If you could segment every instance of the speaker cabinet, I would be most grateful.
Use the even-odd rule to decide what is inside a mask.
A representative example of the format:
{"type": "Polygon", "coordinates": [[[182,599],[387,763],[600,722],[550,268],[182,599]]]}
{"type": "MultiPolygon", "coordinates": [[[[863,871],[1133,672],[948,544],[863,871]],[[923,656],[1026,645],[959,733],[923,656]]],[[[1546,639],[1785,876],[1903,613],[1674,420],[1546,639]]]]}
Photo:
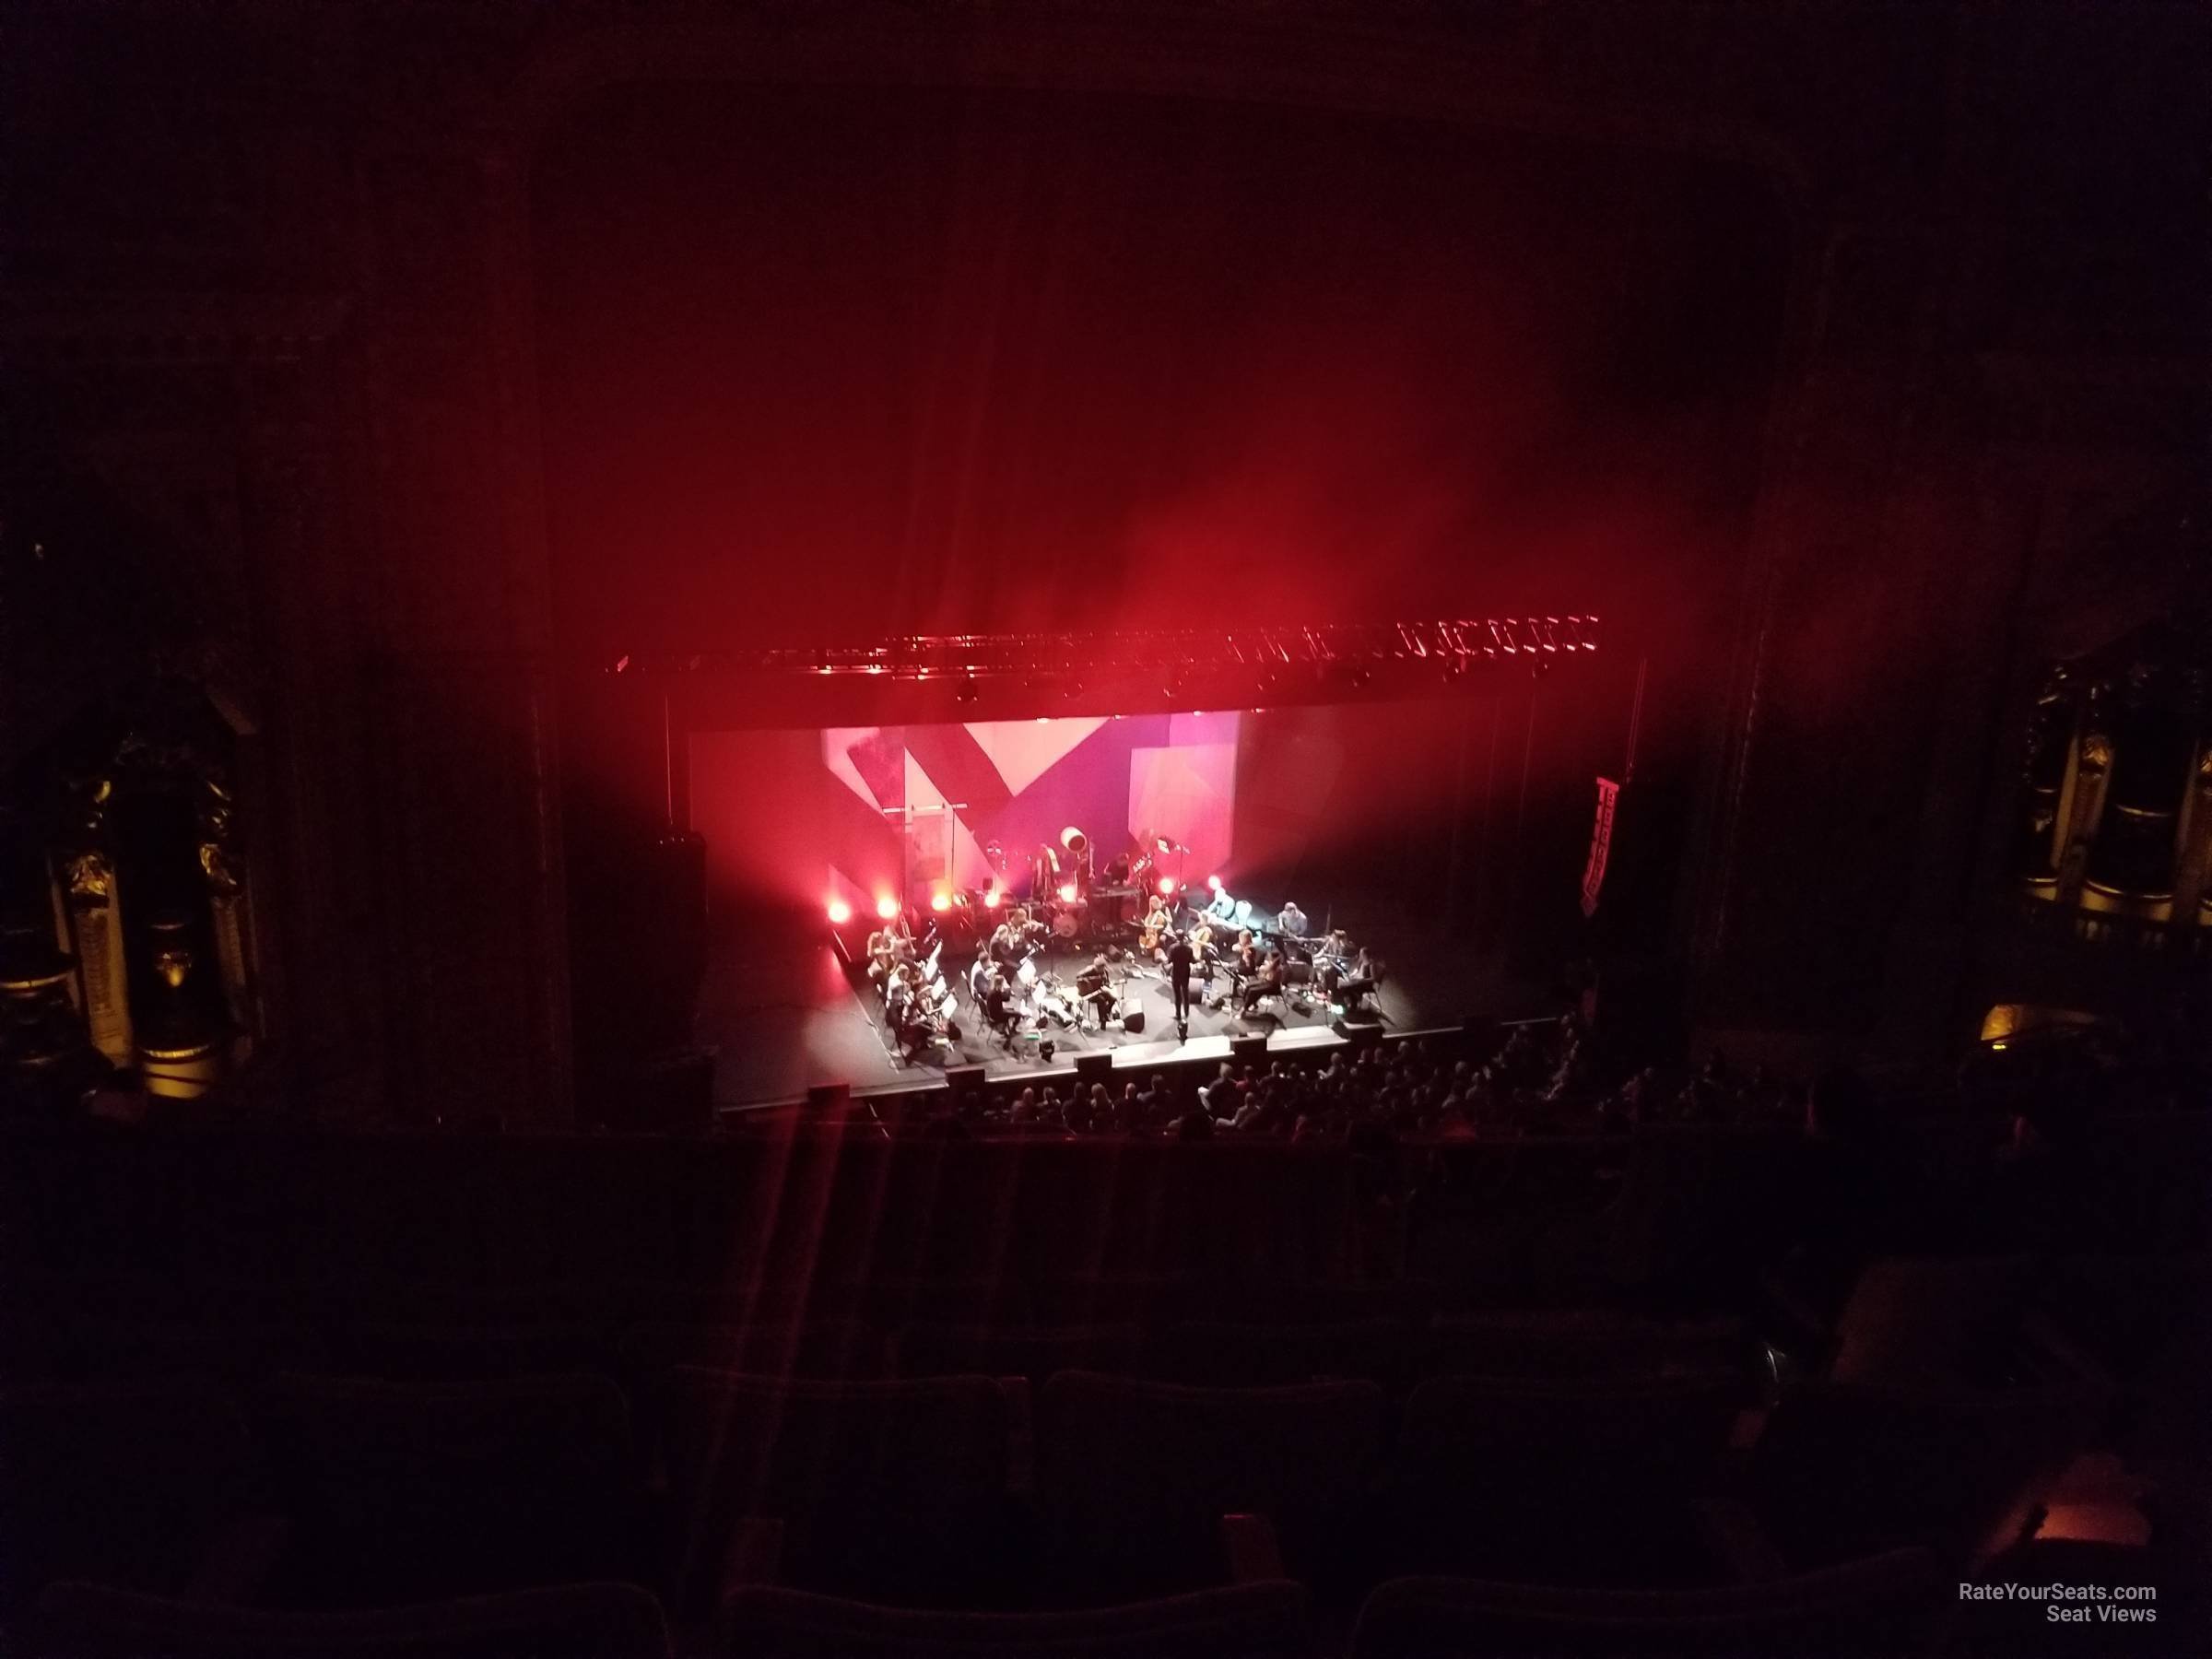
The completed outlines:
{"type": "Polygon", "coordinates": [[[1078,1083],[1103,1083],[1109,1081],[1112,1066],[1112,1056],[1110,1051],[1078,1053],[1074,1057],[1074,1067],[1078,1083]]]}
{"type": "Polygon", "coordinates": [[[1233,1037],[1230,1044],[1232,1060],[1243,1064],[1264,1063],[1267,1050],[1267,1037],[1265,1033],[1233,1037]]]}
{"type": "Polygon", "coordinates": [[[1125,1017],[1123,1025],[1124,1030],[1131,1034],[1140,1034],[1146,1030],[1147,1015],[1141,1007],[1131,1010],[1125,1017]]]}

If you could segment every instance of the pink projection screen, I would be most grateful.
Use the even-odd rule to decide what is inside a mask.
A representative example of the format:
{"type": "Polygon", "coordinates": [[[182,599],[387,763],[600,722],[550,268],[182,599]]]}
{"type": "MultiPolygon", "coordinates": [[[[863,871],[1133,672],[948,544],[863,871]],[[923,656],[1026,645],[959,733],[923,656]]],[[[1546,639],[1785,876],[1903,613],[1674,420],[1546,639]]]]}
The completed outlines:
{"type": "Polygon", "coordinates": [[[823,905],[840,900],[865,916],[887,895],[922,905],[938,888],[980,892],[1001,881],[1020,893],[1038,849],[1077,827],[1091,841],[1100,868],[1142,833],[1188,848],[1161,867],[1197,886],[1234,860],[1240,714],[1228,712],[1065,718],[775,732],[701,730],[689,737],[691,823],[707,841],[711,885],[723,901],[823,905]]]}

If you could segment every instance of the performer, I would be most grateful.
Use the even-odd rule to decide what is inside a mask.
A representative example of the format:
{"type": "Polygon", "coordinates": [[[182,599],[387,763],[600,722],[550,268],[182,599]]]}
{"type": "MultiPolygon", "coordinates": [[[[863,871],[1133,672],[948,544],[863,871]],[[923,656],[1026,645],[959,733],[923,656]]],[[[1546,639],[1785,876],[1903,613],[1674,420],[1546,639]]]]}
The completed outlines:
{"type": "Polygon", "coordinates": [[[1218,922],[1229,922],[1234,917],[1236,911],[1236,901],[1226,888],[1216,888],[1212,900],[1206,909],[1206,913],[1218,922]]]}
{"type": "Polygon", "coordinates": [[[1166,899],[1155,893],[1151,899],[1148,912],[1141,926],[1138,945],[1141,951],[1152,954],[1157,960],[1163,957],[1163,938],[1171,930],[1172,919],[1166,899]]]}
{"type": "Polygon", "coordinates": [[[982,998],[982,1006],[985,1021],[991,1028],[1003,1035],[1010,1032],[1013,1023],[1013,989],[1010,973],[1002,966],[991,976],[982,998]]]}
{"type": "Polygon", "coordinates": [[[1165,954],[1173,999],[1174,1015],[1180,1035],[1187,1037],[1187,1025],[1191,1004],[1190,977],[1198,958],[1189,936],[1172,935],[1165,954]]]}
{"type": "Polygon", "coordinates": [[[1306,914],[1294,900],[1288,900],[1277,919],[1277,927],[1280,933],[1292,938],[1303,938],[1307,934],[1309,924],[1306,914]]]}
{"type": "Polygon", "coordinates": [[[1077,990],[1102,1028],[1118,998],[1111,982],[1111,972],[1106,956],[1101,952],[1095,956],[1092,963],[1077,979],[1077,990]]]}
{"type": "Polygon", "coordinates": [[[1261,998],[1273,994],[1281,987],[1282,959],[1279,952],[1270,951],[1256,971],[1243,985],[1241,996],[1241,1012],[1248,1015],[1261,998]]]}

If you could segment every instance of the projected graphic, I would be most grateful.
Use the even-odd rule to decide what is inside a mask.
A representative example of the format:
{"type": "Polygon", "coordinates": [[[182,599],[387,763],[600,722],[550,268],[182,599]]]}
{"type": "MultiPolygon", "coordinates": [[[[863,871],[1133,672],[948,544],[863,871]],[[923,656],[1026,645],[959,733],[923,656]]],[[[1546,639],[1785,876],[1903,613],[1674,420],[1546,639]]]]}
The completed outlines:
{"type": "Polygon", "coordinates": [[[1233,712],[1119,718],[1088,717],[905,726],[839,727],[810,733],[700,733],[693,735],[693,820],[707,834],[719,886],[779,891],[871,915],[887,897],[923,907],[942,892],[1030,894],[1048,848],[1065,859],[1067,830],[1081,831],[1097,878],[1142,841],[1163,875],[1201,884],[1233,857],[1240,715],[1233,712]],[[769,821],[753,803],[765,795],[778,802],[769,821]],[[811,780],[795,777],[811,748],[811,780]]]}

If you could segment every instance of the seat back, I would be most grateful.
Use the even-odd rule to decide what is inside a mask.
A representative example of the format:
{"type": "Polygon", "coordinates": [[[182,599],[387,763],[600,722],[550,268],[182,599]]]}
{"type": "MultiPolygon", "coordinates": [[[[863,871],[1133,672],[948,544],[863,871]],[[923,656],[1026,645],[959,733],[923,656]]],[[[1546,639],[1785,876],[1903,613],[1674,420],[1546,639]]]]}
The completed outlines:
{"type": "Polygon", "coordinates": [[[665,1659],[671,1649],[661,1610],[650,1594],[627,1583],[588,1583],[424,1605],[341,1613],[277,1612],[180,1603],[81,1583],[66,1583],[48,1589],[38,1605],[39,1651],[56,1659],[141,1659],[151,1653],[173,1659],[665,1659]]]}
{"type": "Polygon", "coordinates": [[[1218,1522],[1226,1512],[1257,1512],[1273,1521],[1294,1576],[1318,1566],[1381,1462],[1384,1431],[1384,1394],[1371,1382],[1345,1382],[1272,1389],[1204,1389],[1065,1371],[1045,1384],[1038,1413],[1038,1494],[1056,1569],[1103,1594],[1145,1594],[1218,1580],[1227,1567],[1218,1522]]]}
{"type": "Polygon", "coordinates": [[[326,1606],[420,1599],[561,1582],[611,1571],[635,1477],[627,1406],[618,1389],[603,1379],[585,1376],[527,1377],[470,1382],[400,1382],[291,1374],[278,1380],[267,1399],[267,1420],[288,1512],[299,1522],[300,1592],[326,1606]]]}
{"type": "Polygon", "coordinates": [[[1135,1369],[1141,1347],[1141,1332],[1132,1324],[1037,1327],[920,1324],[908,1326],[895,1340],[893,1366],[898,1375],[910,1378],[961,1375],[1021,1376],[1039,1385],[1058,1371],[1080,1369],[1124,1375],[1135,1369]]]}
{"type": "Polygon", "coordinates": [[[1430,1375],[1559,1381],[1706,1376],[1741,1371],[1748,1377],[1748,1342],[1741,1322],[1728,1317],[1677,1324],[1606,1312],[1441,1313],[1431,1323],[1421,1363],[1430,1375]]]}
{"type": "Polygon", "coordinates": [[[1701,1659],[1820,1659],[1829,1655],[1893,1655],[1922,1652],[1942,1603],[1937,1564],[1929,1552],[1907,1549],[1769,1583],[1712,1589],[1645,1591],[1579,1589],[1433,1577],[1394,1580],[1376,1588],[1361,1609],[1351,1652],[1355,1659],[1472,1659],[1511,1654],[1519,1659],[1616,1659],[1697,1654],[1701,1659]]]}
{"type": "Polygon", "coordinates": [[[1311,1659],[1302,1587],[1284,1580],[1238,1585],[1142,1603],[1071,1612],[1014,1615],[935,1612],[879,1607],[781,1589],[754,1589],[739,1593],[724,1609],[723,1626],[733,1650],[751,1659],[996,1659],[1044,1654],[1065,1659],[1311,1659]]]}
{"type": "Polygon", "coordinates": [[[1899,1387],[1947,1388],[1997,1380],[2003,1369],[2005,1347],[2016,1329],[2027,1291],[2029,1262],[2024,1257],[1947,1259],[1886,1258],[1870,1263],[1861,1274],[1837,1322],[1835,1349],[1827,1375],[1836,1382],[1899,1387]]]}
{"type": "Polygon", "coordinates": [[[183,1589],[198,1549],[222,1521],[253,1507],[261,1473],[243,1415],[234,1398],[212,1382],[171,1381],[77,1386],[41,1384],[0,1391],[0,1614],[20,1608],[41,1585],[65,1577],[88,1577],[157,1592],[183,1589]]]}
{"type": "Polygon", "coordinates": [[[1436,1379],[1420,1384],[1407,1401],[1380,1517],[1397,1564],[1580,1582],[1594,1573],[1630,1583],[1681,1556],[1689,1501],[1715,1487],[1743,1393],[1739,1378],[1725,1374],[1553,1384],[1477,1377],[1436,1379]]]}
{"type": "Polygon", "coordinates": [[[1833,1383],[1809,1385],[1785,1394],[1768,1419],[1751,1462],[1752,1502],[1788,1559],[1801,1563],[1845,1559],[1903,1545],[1926,1545],[1963,1572],[2017,1541],[2058,1473],[2093,1433],[2103,1406],[2096,1392],[2077,1388],[2016,1390],[1986,1394],[1926,1394],[1833,1383]]]}
{"type": "Polygon", "coordinates": [[[1363,1379],[1390,1388],[1408,1376],[1416,1340],[1410,1324],[1390,1317],[1324,1323],[1256,1324],[1224,1322],[1185,1322],[1159,1332],[1147,1345],[1146,1370],[1158,1378],[1195,1386],[1256,1388],[1299,1385],[1320,1379],[1363,1379]]]}
{"type": "Polygon", "coordinates": [[[940,1598],[989,1581],[1005,1564],[996,1558],[1010,1464],[1011,1416],[1006,1395],[990,1378],[972,1376],[903,1382],[818,1382],[753,1377],[686,1367],[671,1374],[665,1465],[680,1536],[674,1584],[683,1606],[699,1607],[712,1595],[724,1550],[738,1522],[749,1516],[781,1520],[784,1528],[783,1578],[796,1587],[879,1596],[940,1598]]]}

